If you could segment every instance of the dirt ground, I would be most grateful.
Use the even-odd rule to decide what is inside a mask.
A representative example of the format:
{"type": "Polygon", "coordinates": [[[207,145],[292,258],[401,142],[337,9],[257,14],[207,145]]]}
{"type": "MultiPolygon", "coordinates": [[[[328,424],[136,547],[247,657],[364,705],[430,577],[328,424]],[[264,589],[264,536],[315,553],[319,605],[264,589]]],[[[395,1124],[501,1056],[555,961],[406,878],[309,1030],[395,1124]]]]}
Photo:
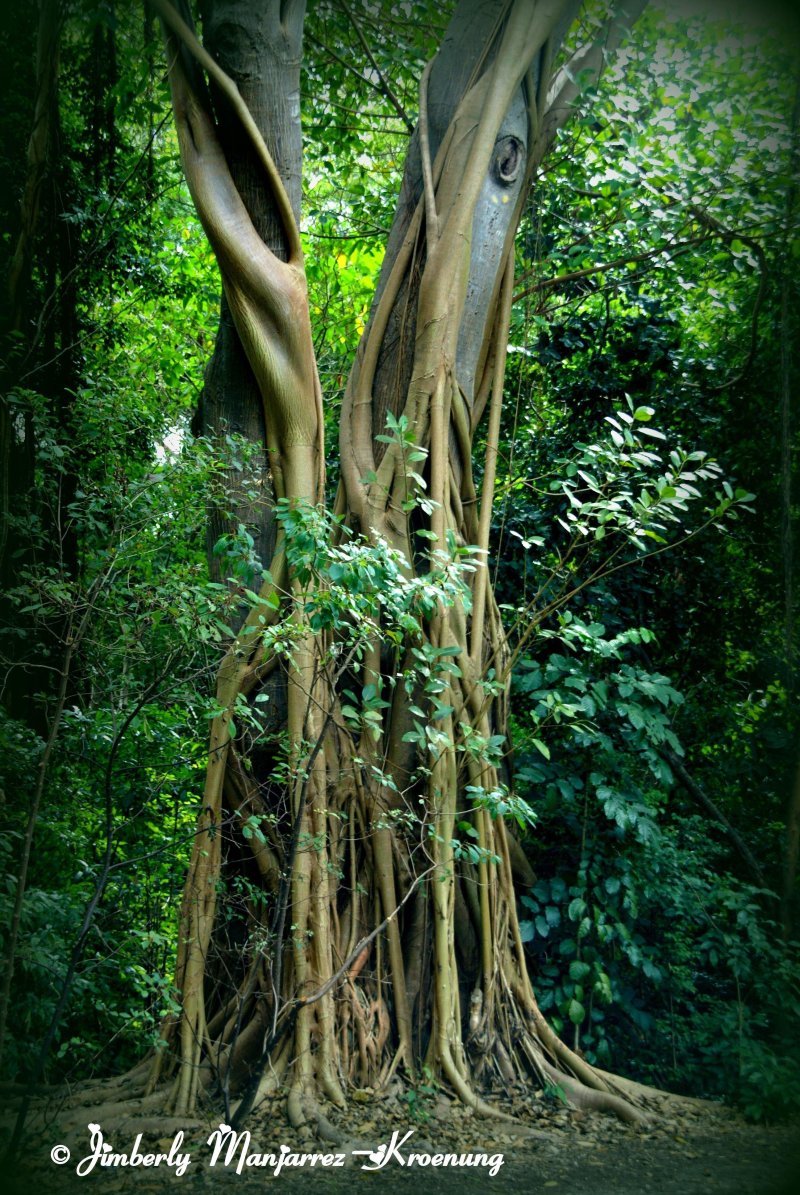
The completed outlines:
{"type": "MultiPolygon", "coordinates": [[[[753,1127],[711,1105],[669,1111],[643,1130],[631,1128],[600,1114],[575,1112],[546,1104],[527,1110],[526,1127],[482,1120],[446,1101],[410,1112],[406,1103],[369,1102],[368,1092],[357,1113],[339,1126],[344,1138],[338,1145],[300,1137],[287,1128],[278,1104],[254,1114],[249,1143],[237,1148],[226,1166],[224,1152],[213,1167],[208,1137],[219,1124],[219,1117],[187,1127],[170,1164],[102,1167],[97,1162],[86,1175],[76,1175],[76,1165],[92,1154],[87,1109],[83,1123],[67,1124],[54,1108],[29,1138],[16,1173],[0,1171],[0,1191],[15,1195],[71,1195],[78,1190],[98,1195],[158,1195],[180,1191],[190,1195],[256,1195],[268,1190],[280,1195],[425,1195],[466,1195],[483,1190],[502,1195],[789,1195],[800,1193],[800,1127],[753,1127]],[[344,1156],[342,1166],[322,1168],[319,1162],[274,1173],[274,1162],[283,1146],[290,1162],[301,1152],[344,1156]],[[395,1130],[402,1164],[394,1153],[381,1170],[361,1169],[373,1164],[366,1154],[353,1156],[352,1149],[376,1150],[381,1143],[390,1143],[395,1130]],[[504,1156],[494,1176],[487,1165],[455,1166],[435,1162],[436,1154],[485,1154],[493,1165],[504,1156]],[[60,1165],[50,1159],[54,1145],[70,1149],[70,1160],[60,1165]],[[175,1173],[178,1152],[191,1157],[183,1175],[175,1173]],[[401,1146],[398,1141],[409,1129],[413,1134],[401,1146]],[[270,1152],[274,1159],[258,1165],[270,1152]]],[[[103,1129],[111,1153],[130,1155],[138,1132],[144,1130],[140,1152],[168,1151],[177,1134],[175,1124],[132,1115],[103,1129]]]]}

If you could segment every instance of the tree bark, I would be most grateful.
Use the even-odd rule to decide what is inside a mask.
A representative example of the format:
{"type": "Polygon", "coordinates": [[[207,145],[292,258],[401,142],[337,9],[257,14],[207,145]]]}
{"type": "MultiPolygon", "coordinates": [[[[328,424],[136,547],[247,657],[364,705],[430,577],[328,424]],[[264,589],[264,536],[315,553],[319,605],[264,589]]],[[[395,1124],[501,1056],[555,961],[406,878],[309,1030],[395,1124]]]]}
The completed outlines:
{"type": "MultiPolygon", "coordinates": [[[[201,7],[205,46],[239,90],[267,146],[285,186],[296,222],[300,217],[302,146],[300,119],[300,73],[304,4],[284,5],[275,0],[255,5],[246,0],[205,0],[201,7]]],[[[219,442],[227,435],[241,436],[250,447],[249,479],[234,467],[226,471],[219,498],[209,512],[207,551],[213,579],[226,579],[225,562],[212,550],[222,535],[235,533],[241,523],[253,537],[255,555],[266,566],[276,549],[273,517],[274,491],[270,472],[261,394],[238,333],[224,290],[220,300],[220,320],[213,354],[207,369],[194,429],[219,442]]],[[[283,262],[288,256],[285,230],[251,143],[223,96],[212,80],[211,97],[219,139],[233,181],[258,237],[283,262]]],[[[259,587],[261,578],[252,573],[240,579],[249,585],[259,587]]]]}
{"type": "MultiPolygon", "coordinates": [[[[508,830],[491,803],[498,799],[506,723],[507,651],[486,565],[513,277],[513,242],[531,175],[568,112],[571,77],[552,74],[555,52],[573,14],[568,0],[460,0],[442,49],[420,80],[420,117],[371,317],[349,381],[341,416],[340,540],[401,575],[409,594],[429,586],[424,612],[398,635],[377,590],[368,616],[346,614],[327,631],[317,615],[338,580],[333,566],[313,564],[332,547],[318,538],[322,498],[322,400],[315,368],[296,212],[283,184],[281,110],[264,139],[239,91],[165,0],[155,0],[167,33],[173,103],[186,178],[220,265],[228,310],[256,384],[281,527],[267,577],[220,669],[204,799],[183,902],[177,976],[182,1014],[163,1031],[172,1053],[159,1052],[150,1081],[172,1074],[170,1105],[178,1114],[190,1110],[203,1083],[241,1093],[245,1109],[287,1076],[289,1118],[297,1125],[320,1118],[318,1097],[343,1105],[342,1082],[384,1085],[399,1066],[412,1076],[423,1061],[436,1069],[464,1103],[488,1113],[478,1083],[493,1071],[505,1082],[566,1067],[607,1106],[636,1121],[640,1114],[610,1093],[608,1082],[559,1041],[540,1013],[529,981],[516,910],[508,830]],[[288,779],[278,793],[234,728],[234,712],[257,695],[269,668],[284,674],[287,694],[288,779]],[[266,889],[268,916],[250,911],[250,944],[233,971],[214,972],[227,933],[217,897],[227,858],[266,889]],[[269,194],[278,221],[269,244],[250,213],[252,175],[269,194]],[[239,837],[246,814],[267,811],[277,828],[266,847],[239,837]],[[489,409],[483,493],[479,496],[471,473],[474,432],[489,409]],[[272,645],[279,625],[291,627],[293,649],[285,659],[272,645]],[[372,704],[372,718],[352,708],[348,684],[372,704]],[[228,146],[243,144],[238,178],[228,146]],[[478,559],[465,566],[466,545],[477,545],[478,559]],[[210,76],[213,108],[201,73],[210,76]]],[[[206,37],[245,87],[257,69],[245,52],[250,38],[281,40],[285,20],[298,18],[302,5],[266,5],[263,25],[247,26],[244,0],[209,8],[206,37]]],[[[602,63],[602,50],[592,46],[580,63],[602,63]]]]}
{"type": "MultiPolygon", "coordinates": [[[[793,501],[796,484],[796,462],[797,390],[798,378],[796,333],[797,329],[796,308],[791,291],[797,285],[791,264],[789,245],[794,225],[797,200],[797,173],[800,166],[800,79],[798,79],[792,115],[790,181],[787,189],[784,222],[784,260],[781,283],[780,367],[781,383],[781,493],[782,501],[781,536],[784,600],[784,646],[786,661],[788,698],[791,708],[797,689],[795,564],[796,550],[795,537],[796,509],[793,501]]],[[[790,940],[794,924],[798,860],[800,856],[800,757],[798,761],[786,804],[786,823],[781,888],[781,923],[784,940],[790,940]]]]}
{"type": "MultiPolygon", "coordinates": [[[[36,97],[30,138],[28,143],[25,182],[20,207],[20,226],[8,272],[8,322],[3,335],[23,333],[30,296],[32,258],[48,171],[52,168],[57,139],[58,111],[57,103],[63,11],[59,0],[45,0],[40,9],[36,53],[36,97]]],[[[14,432],[7,393],[15,385],[14,364],[7,365],[0,405],[0,578],[6,578],[4,566],[9,527],[9,517],[14,499],[27,491],[33,474],[33,460],[30,442],[31,430],[27,429],[26,442],[23,446],[14,432]]],[[[6,361],[14,363],[20,355],[20,344],[8,344],[6,361]]]]}

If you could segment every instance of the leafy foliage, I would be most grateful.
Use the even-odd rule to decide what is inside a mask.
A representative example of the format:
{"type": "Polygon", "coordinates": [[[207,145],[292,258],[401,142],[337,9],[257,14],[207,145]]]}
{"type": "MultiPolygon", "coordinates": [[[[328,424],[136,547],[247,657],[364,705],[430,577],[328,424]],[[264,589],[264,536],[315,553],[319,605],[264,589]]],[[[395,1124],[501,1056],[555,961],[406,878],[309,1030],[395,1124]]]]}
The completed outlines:
{"type": "MultiPolygon", "coordinates": [[[[518,247],[517,291],[496,489],[491,571],[512,631],[511,742],[458,727],[458,757],[508,764],[502,787],[469,790],[473,807],[516,824],[537,878],[521,895],[523,937],[541,1005],[559,1032],[590,1059],[663,1085],[736,1100],[751,1117],[780,1117],[796,1108],[800,997],[796,923],[778,927],[782,845],[797,746],[796,586],[780,528],[797,524],[775,463],[784,450],[790,477],[797,464],[796,414],[778,419],[797,306],[797,230],[790,198],[797,153],[791,48],[772,33],[757,36],[698,16],[682,27],[655,9],[579,110],[534,190],[518,247]],[[753,885],[721,821],[699,816],[669,757],[683,763],[756,855],[766,883],[753,885]]],[[[21,917],[5,1069],[15,1079],[47,1033],[92,896],[101,896],[80,954],[48,1077],[65,1077],[99,1064],[113,1037],[121,1060],[133,1060],[171,1005],[176,899],[189,853],[205,762],[209,678],[243,613],[263,602],[250,586],[264,572],[245,524],[214,546],[227,583],[211,582],[204,550],[205,519],[231,469],[256,493],[247,447],[233,431],[215,445],[190,437],[189,424],[216,317],[218,276],[177,171],[153,28],[134,14],[84,0],[70,8],[61,45],[60,127],[21,326],[4,328],[5,398],[15,439],[0,638],[5,677],[0,737],[4,795],[0,924],[11,925],[32,791],[42,770],[43,788],[21,917]],[[102,78],[93,69],[98,46],[115,47],[102,78]]],[[[318,360],[333,433],[347,369],[367,321],[422,71],[440,19],[427,4],[355,5],[313,4],[305,69],[307,164],[303,231],[318,360]]],[[[453,542],[412,582],[389,544],[358,539],[321,511],[284,503],[274,512],[312,632],[327,639],[331,668],[359,655],[380,620],[395,679],[415,700],[407,740],[422,746],[430,765],[442,748],[445,680],[460,668],[457,651],[426,645],[422,629],[439,604],[462,602],[477,558],[468,545],[453,542]]],[[[33,17],[26,13],[16,41],[2,41],[10,98],[1,122],[3,163],[21,179],[33,106],[33,17]]],[[[430,512],[425,461],[406,422],[391,415],[382,439],[403,457],[408,508],[430,512]]],[[[378,733],[392,695],[355,684],[341,703],[342,730],[355,740],[378,733]]],[[[284,659],[296,649],[301,620],[274,621],[264,608],[261,634],[284,659]]],[[[452,847],[457,862],[484,864],[470,812],[462,810],[452,847]]],[[[233,711],[237,735],[263,735],[264,709],[245,700],[233,711]]],[[[407,1097],[411,1116],[425,1120],[436,1089],[428,1075],[407,1097]]],[[[411,799],[399,816],[425,851],[427,829],[411,799]]],[[[258,818],[243,821],[242,838],[263,837],[270,828],[258,818]]],[[[7,258],[18,230],[8,209],[7,258]]],[[[424,530],[414,547],[430,559],[424,530]]]]}

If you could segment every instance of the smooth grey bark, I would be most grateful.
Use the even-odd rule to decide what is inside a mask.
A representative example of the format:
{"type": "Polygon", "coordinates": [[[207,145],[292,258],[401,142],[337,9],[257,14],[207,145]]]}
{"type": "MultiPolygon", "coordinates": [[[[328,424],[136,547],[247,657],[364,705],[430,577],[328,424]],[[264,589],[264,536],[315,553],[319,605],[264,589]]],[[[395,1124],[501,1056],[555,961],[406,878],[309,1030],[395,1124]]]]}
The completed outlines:
{"type": "MultiPolygon", "coordinates": [[[[483,65],[486,48],[491,42],[502,8],[495,0],[462,0],[456,8],[433,64],[428,83],[428,131],[431,162],[435,160],[459,102],[483,65]]],[[[401,288],[387,327],[376,373],[373,409],[373,435],[385,432],[388,410],[396,414],[405,399],[413,365],[418,287],[424,260],[421,249],[412,272],[401,288]]],[[[423,176],[419,132],[418,127],[410,142],[399,198],[373,305],[379,302],[389,273],[403,242],[423,190],[423,176]]],[[[473,312],[468,332],[471,348],[469,367],[474,381],[475,358],[480,349],[480,343],[474,348],[474,339],[482,340],[488,302],[477,296],[473,285],[471,308],[473,312]]],[[[476,265],[483,259],[484,286],[491,270],[491,263],[483,258],[483,248],[473,248],[473,259],[476,265]]],[[[514,211],[514,203],[505,205],[504,214],[509,219],[514,211]]],[[[384,453],[379,442],[375,444],[375,455],[378,462],[384,453]]],[[[504,247],[503,235],[492,248],[504,247]]],[[[481,221],[482,198],[476,220],[481,221]]],[[[484,231],[478,227],[478,241],[484,231]]]]}
{"type": "MultiPolygon", "coordinates": [[[[300,116],[300,71],[305,3],[286,4],[275,0],[206,0],[201,6],[205,47],[236,83],[283,178],[297,222],[300,214],[302,155],[300,116]]],[[[258,495],[254,497],[236,470],[226,471],[224,492],[209,513],[207,545],[211,575],[218,581],[227,575],[224,561],[212,554],[218,538],[244,524],[255,539],[255,552],[265,567],[274,552],[273,490],[270,476],[261,396],[223,293],[215,349],[206,371],[195,429],[213,438],[233,433],[244,437],[252,446],[251,466],[258,495]]],[[[232,177],[260,237],[281,260],[288,258],[283,225],[250,142],[217,90],[212,87],[210,98],[232,177]]]]}
{"type": "MultiPolygon", "coordinates": [[[[476,209],[472,232],[471,265],[467,301],[460,331],[457,366],[458,381],[476,422],[481,410],[472,409],[482,374],[500,287],[500,272],[508,243],[518,223],[520,194],[530,180],[530,152],[538,147],[538,132],[529,127],[529,99],[535,99],[541,114],[546,99],[540,93],[540,81],[549,79],[549,67],[573,19],[577,5],[568,2],[549,40],[531,65],[524,85],[518,92],[499,131],[490,169],[476,209]]],[[[427,89],[428,129],[431,162],[435,160],[457,108],[467,90],[493,59],[505,8],[495,0],[459,0],[432,66],[427,89]]],[[[415,265],[401,288],[386,330],[376,373],[373,408],[373,435],[385,433],[387,412],[397,413],[405,398],[413,364],[416,303],[425,250],[420,245],[415,265]]],[[[373,304],[377,306],[423,191],[423,171],[418,127],[411,139],[399,199],[373,304]]],[[[380,462],[384,448],[376,442],[375,457],[380,462]]]]}

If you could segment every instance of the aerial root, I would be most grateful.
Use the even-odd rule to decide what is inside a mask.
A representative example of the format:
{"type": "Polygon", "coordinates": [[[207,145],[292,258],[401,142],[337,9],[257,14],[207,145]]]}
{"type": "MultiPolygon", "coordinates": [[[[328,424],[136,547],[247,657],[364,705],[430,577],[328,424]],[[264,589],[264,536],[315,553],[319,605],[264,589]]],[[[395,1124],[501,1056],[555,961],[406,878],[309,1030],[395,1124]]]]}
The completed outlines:
{"type": "Polygon", "coordinates": [[[511,1123],[518,1123],[517,1118],[492,1105],[481,1099],[460,1073],[448,1051],[441,1058],[443,1073],[452,1086],[461,1102],[475,1111],[485,1116],[511,1123]]]}
{"type": "MultiPolygon", "coordinates": [[[[277,1092],[281,1086],[291,1055],[292,1040],[291,1035],[286,1034],[276,1051],[267,1061],[260,1079],[256,1093],[253,1099],[253,1109],[257,1108],[264,1099],[277,1092]]],[[[241,1101],[237,1101],[234,1111],[234,1116],[237,1115],[239,1105],[241,1101]]]]}
{"type": "Polygon", "coordinates": [[[578,1079],[557,1070],[542,1059],[542,1066],[548,1078],[552,1084],[562,1090],[569,1101],[575,1108],[612,1113],[626,1123],[639,1127],[644,1127],[650,1123],[650,1117],[625,1099],[610,1092],[589,1087],[578,1079]]]}
{"type": "Polygon", "coordinates": [[[595,1068],[598,1074],[608,1085],[609,1089],[624,1097],[662,1112],[674,1112],[683,1109],[698,1111],[707,1110],[714,1102],[700,1098],[662,1090],[595,1068]]]}
{"type": "Polygon", "coordinates": [[[522,1030],[518,1035],[519,1043],[532,1070],[545,1084],[551,1084],[562,1091],[570,1104],[576,1108],[610,1113],[627,1123],[639,1126],[647,1125],[650,1118],[635,1104],[642,1103],[642,1092],[649,1089],[634,1090],[638,1085],[617,1080],[616,1076],[603,1072],[595,1073],[594,1068],[583,1062],[581,1078],[556,1068],[545,1056],[545,1047],[538,1036],[522,1030]],[[590,1084],[583,1078],[586,1073],[595,1081],[590,1084]],[[620,1083],[616,1093],[611,1086],[620,1083]]]}
{"type": "Polygon", "coordinates": [[[147,1057],[130,1070],[122,1075],[73,1091],[68,1097],[68,1104],[76,1105],[106,1104],[116,1097],[123,1102],[128,1099],[141,1099],[142,1095],[150,1095],[144,1089],[151,1066],[151,1058],[147,1057]]]}
{"type": "Polygon", "coordinates": [[[319,1138],[340,1145],[344,1139],[343,1133],[332,1124],[322,1111],[317,1101],[308,1091],[304,1091],[299,1084],[293,1084],[289,1091],[287,1099],[287,1114],[291,1126],[296,1129],[305,1129],[316,1133],[319,1138]]]}
{"type": "Polygon", "coordinates": [[[304,1106],[303,1091],[299,1084],[293,1084],[289,1090],[287,1100],[287,1113],[290,1125],[294,1128],[301,1128],[306,1126],[308,1122],[304,1106]]]}
{"type": "Polygon", "coordinates": [[[104,1101],[98,1103],[96,1099],[88,1099],[82,1094],[78,1107],[73,1100],[65,1109],[60,1120],[66,1127],[85,1122],[87,1105],[90,1109],[92,1118],[103,1123],[124,1119],[136,1115],[141,1111],[154,1112],[164,1109],[166,1100],[164,1090],[145,1097],[133,1095],[126,1099],[109,1101],[107,1097],[104,1101]]]}
{"type": "Polygon", "coordinates": [[[317,1135],[323,1140],[329,1141],[339,1146],[344,1140],[344,1134],[329,1121],[316,1102],[306,1100],[306,1111],[308,1119],[315,1126],[317,1135]]]}
{"type": "MultiPolygon", "coordinates": [[[[125,1116],[107,1117],[103,1108],[92,1109],[92,1118],[102,1126],[104,1136],[108,1139],[115,1135],[122,1136],[129,1130],[155,1137],[162,1138],[174,1137],[179,1131],[188,1132],[206,1126],[208,1122],[195,1117],[159,1116],[161,1115],[140,1116],[134,1108],[125,1116]]],[[[63,1123],[64,1131],[69,1132],[81,1126],[85,1129],[86,1122],[63,1123]]]]}

